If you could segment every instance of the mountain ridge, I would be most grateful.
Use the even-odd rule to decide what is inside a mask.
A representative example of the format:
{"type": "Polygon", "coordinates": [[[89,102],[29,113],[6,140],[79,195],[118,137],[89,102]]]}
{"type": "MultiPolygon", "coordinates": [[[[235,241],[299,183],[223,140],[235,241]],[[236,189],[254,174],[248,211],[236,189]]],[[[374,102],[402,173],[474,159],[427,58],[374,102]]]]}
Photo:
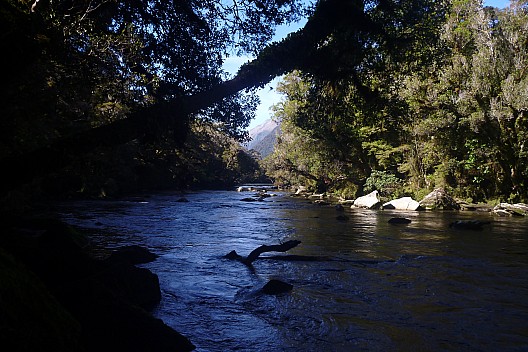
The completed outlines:
{"type": "Polygon", "coordinates": [[[249,135],[251,140],[244,145],[248,150],[252,150],[256,151],[260,154],[261,158],[264,158],[272,153],[276,142],[277,136],[280,132],[280,128],[278,124],[272,120],[270,118],[264,122],[249,130],[249,135]]]}

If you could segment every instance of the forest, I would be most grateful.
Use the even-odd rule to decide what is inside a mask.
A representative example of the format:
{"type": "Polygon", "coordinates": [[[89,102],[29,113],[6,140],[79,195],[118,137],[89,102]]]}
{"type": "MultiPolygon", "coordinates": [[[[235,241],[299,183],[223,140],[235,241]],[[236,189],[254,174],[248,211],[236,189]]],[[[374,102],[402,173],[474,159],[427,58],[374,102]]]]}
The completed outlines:
{"type": "Polygon", "coordinates": [[[526,201],[528,193],[527,110],[527,2],[513,0],[509,9],[486,8],[479,0],[430,1],[426,0],[392,1],[326,0],[312,3],[298,0],[182,1],[27,1],[3,0],[1,6],[2,44],[5,61],[0,106],[1,116],[0,162],[5,174],[1,195],[11,206],[41,197],[112,196],[143,190],[228,187],[238,183],[271,180],[283,186],[301,184],[322,192],[333,192],[350,198],[374,189],[386,194],[422,196],[435,187],[445,187],[459,197],[473,201],[526,201]],[[258,158],[240,146],[258,103],[255,90],[280,75],[285,75],[279,89],[285,99],[274,108],[274,118],[281,123],[282,133],[274,154],[259,165],[258,158]],[[222,70],[222,63],[228,56],[250,54],[257,58],[241,67],[233,79],[222,70]],[[290,23],[308,17],[305,27],[279,42],[270,42],[277,25],[290,23]]]}
{"type": "Polygon", "coordinates": [[[483,6],[479,1],[453,1],[448,4],[436,3],[436,10],[426,12],[400,27],[390,28],[392,35],[406,41],[405,50],[395,51],[390,47],[393,43],[383,43],[374,37],[362,43],[365,51],[354,68],[342,64],[344,76],[330,81],[302,71],[288,73],[278,88],[285,99],[274,107],[274,117],[281,125],[283,132],[273,155],[265,161],[268,172],[280,185],[308,184],[318,192],[335,192],[351,200],[359,194],[377,190],[384,196],[410,195],[419,200],[432,189],[441,187],[460,198],[470,202],[503,201],[527,201],[528,171],[527,66],[528,20],[525,3],[512,1],[512,7],[502,10],[483,6]]]}
{"type": "MultiPolygon", "coordinates": [[[[171,259],[169,272],[186,274],[195,292],[217,280],[225,291],[228,281],[212,279],[210,270],[220,270],[226,261],[221,245],[242,245],[273,238],[241,261],[248,266],[263,252],[294,248],[300,242],[289,225],[272,213],[255,216],[268,207],[226,206],[224,199],[212,207],[210,197],[200,203],[185,198],[182,192],[192,189],[232,188],[240,183],[271,181],[282,187],[302,185],[315,192],[328,192],[350,199],[376,189],[383,197],[412,196],[417,200],[439,186],[466,202],[528,202],[528,1],[511,0],[509,9],[486,8],[480,0],[73,0],[0,0],[0,46],[3,61],[0,90],[0,188],[2,231],[0,238],[0,342],[16,351],[192,351],[193,342],[150,313],[162,300],[181,303],[185,294],[170,293],[157,275],[141,264],[171,259]],[[284,95],[272,114],[282,130],[273,154],[263,160],[242,146],[259,100],[256,91],[276,77],[283,77],[278,89],[284,95]],[[254,56],[232,77],[222,69],[227,57],[254,56]],[[277,42],[272,40],[277,27],[306,20],[304,27],[277,42]],[[102,235],[105,256],[94,256],[90,234],[102,235]],[[57,210],[62,206],[65,213],[91,224],[90,229],[68,223],[57,210]],[[148,202],[158,190],[169,190],[174,201],[148,202]],[[95,203],[107,209],[119,225],[106,224],[95,203]],[[164,234],[156,231],[178,221],[189,227],[172,227],[164,234]],[[153,249],[138,246],[131,233],[153,249]],[[132,222],[149,225],[126,231],[132,222]],[[236,226],[228,226],[217,219],[236,220],[236,226]],[[189,249],[200,251],[186,257],[182,251],[189,249]],[[186,266],[199,256],[199,267],[186,266]],[[130,209],[138,205],[136,216],[128,217],[130,209]],[[174,242],[155,244],[156,237],[174,242]],[[280,219],[280,229],[269,225],[280,219]],[[206,207],[223,213],[206,213],[206,207]],[[74,202],[87,205],[75,210],[74,202]],[[199,230],[202,219],[208,227],[199,230]]],[[[360,257],[371,250],[355,248],[342,252],[341,243],[388,244],[389,235],[357,233],[352,219],[320,206],[328,221],[314,227],[320,216],[301,216],[295,223],[308,223],[309,230],[350,226],[332,239],[324,231],[301,239],[340,246],[331,252],[353,253],[351,260],[331,260],[327,271],[319,261],[314,275],[306,275],[304,263],[300,282],[325,274],[309,307],[340,287],[348,293],[370,292],[387,296],[385,287],[357,289],[365,275],[376,274],[367,285],[386,281],[390,287],[410,291],[408,283],[421,283],[410,301],[419,303],[419,320],[409,321],[408,306],[402,316],[393,314],[403,301],[372,300],[365,295],[323,301],[352,303],[350,310],[357,314],[358,302],[368,303],[360,320],[370,329],[378,326],[389,335],[399,333],[380,319],[376,309],[390,302],[386,317],[404,324],[399,342],[414,340],[413,324],[433,335],[442,339],[440,346],[459,350],[472,344],[449,345],[438,329],[429,327],[430,317],[441,319],[443,326],[466,328],[455,320],[444,319],[457,311],[472,328],[453,332],[458,336],[479,338],[478,350],[488,345],[480,337],[496,332],[496,317],[502,317],[499,340],[519,348],[525,339],[523,308],[509,293],[523,297],[524,282],[511,284],[497,277],[519,280],[523,265],[523,228],[505,227],[495,236],[453,236],[452,224],[440,228],[452,213],[436,216],[425,236],[405,235],[412,252],[402,251],[404,241],[398,238],[395,256],[360,257]],[[434,258],[424,280],[407,279],[379,264],[398,263],[402,270],[423,268],[429,258],[434,258]],[[426,280],[453,288],[453,306],[446,305],[441,295],[423,294],[426,280]],[[496,309],[474,308],[477,300],[503,304],[496,309]],[[450,285],[452,278],[475,272],[464,285],[450,285]],[[445,254],[423,255],[433,246],[450,249],[445,254]],[[459,248],[465,259],[452,265],[453,248],[459,248]],[[333,288],[325,276],[336,274],[340,283],[333,288]],[[492,296],[480,285],[496,281],[492,296]],[[477,331],[475,321],[490,323],[488,330],[477,331]],[[481,241],[487,237],[489,252],[482,253],[481,241]],[[343,274],[350,277],[350,286],[341,286],[343,274]],[[438,242],[440,232],[449,240],[470,242],[438,242]],[[498,261],[497,253],[514,261],[498,261]],[[467,270],[491,266],[490,271],[467,270]],[[333,240],[346,233],[343,242],[333,240]],[[411,249],[420,242],[424,249],[411,249]],[[419,257],[419,264],[406,265],[419,257]],[[430,306],[433,314],[422,314],[430,306]],[[440,276],[430,276],[441,268],[440,276]],[[374,311],[374,320],[366,319],[374,311]]],[[[212,310],[219,302],[200,300],[196,306],[168,305],[175,315],[189,309],[211,343],[239,340],[226,334],[224,311],[210,325],[193,309],[198,305],[212,310]],[[208,335],[218,324],[222,337],[208,335]]],[[[255,270],[240,275],[221,269],[237,281],[228,300],[239,305],[238,293],[250,288],[241,278],[261,279],[255,270]]],[[[337,329],[322,329],[310,319],[298,319],[325,334],[337,329]]],[[[261,302],[253,291],[245,303],[261,302]]],[[[209,192],[232,195],[240,205],[238,192],[209,192]]],[[[405,226],[389,229],[401,237],[405,226]]],[[[233,324],[245,320],[234,311],[233,324]]],[[[275,315],[264,305],[257,311],[275,315]]],[[[199,294],[209,295],[216,290],[210,287],[199,294]]],[[[184,280],[177,278],[172,283],[180,288],[184,280]]],[[[311,344],[302,334],[294,337],[311,344]]],[[[357,341],[371,341],[368,334],[357,341]]],[[[242,303],[244,313],[252,309],[242,303]]]]}

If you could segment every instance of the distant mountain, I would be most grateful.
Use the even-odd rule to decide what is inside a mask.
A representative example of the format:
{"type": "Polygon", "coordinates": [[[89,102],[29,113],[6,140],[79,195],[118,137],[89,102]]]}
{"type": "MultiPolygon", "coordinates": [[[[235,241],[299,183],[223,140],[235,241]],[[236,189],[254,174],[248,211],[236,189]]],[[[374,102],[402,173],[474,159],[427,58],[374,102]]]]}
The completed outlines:
{"type": "Polygon", "coordinates": [[[270,119],[252,129],[248,132],[252,140],[244,146],[249,150],[254,150],[258,152],[261,156],[263,158],[267,156],[273,152],[277,137],[280,132],[279,125],[270,119]]]}

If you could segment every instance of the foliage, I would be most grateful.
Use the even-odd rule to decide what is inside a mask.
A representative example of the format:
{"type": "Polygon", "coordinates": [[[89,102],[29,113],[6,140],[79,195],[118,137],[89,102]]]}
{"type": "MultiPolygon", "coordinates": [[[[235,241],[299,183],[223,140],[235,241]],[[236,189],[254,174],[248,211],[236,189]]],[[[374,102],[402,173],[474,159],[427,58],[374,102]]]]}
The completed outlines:
{"type": "Polygon", "coordinates": [[[296,74],[298,83],[287,77],[284,82],[285,101],[276,107],[276,116],[283,121],[282,128],[283,134],[296,136],[297,157],[293,155],[291,143],[278,143],[275,164],[288,159],[290,171],[302,166],[306,170],[322,164],[326,171],[338,167],[343,173],[330,175],[331,183],[340,178],[346,179],[365,191],[387,187],[400,193],[424,194],[436,187],[445,187],[460,197],[477,201],[498,198],[516,200],[528,200],[528,166],[526,142],[528,135],[526,66],[528,57],[528,14],[524,1],[514,1],[509,9],[484,8],[479,0],[459,0],[448,2],[386,2],[365,9],[373,24],[385,24],[384,30],[355,34],[354,40],[363,44],[356,47],[337,38],[329,46],[331,62],[329,69],[340,74],[332,74],[308,68],[296,74]],[[300,98],[290,92],[301,86],[305,87],[300,98]],[[399,182],[395,175],[404,176],[406,182],[399,182]]]}
{"type": "Polygon", "coordinates": [[[394,194],[396,190],[400,188],[402,184],[402,180],[397,177],[393,174],[388,172],[383,171],[379,171],[373,170],[371,174],[367,179],[363,187],[364,192],[368,193],[376,190],[383,196],[389,196],[394,194]]]}
{"type": "MultiPolygon", "coordinates": [[[[272,37],[276,25],[289,23],[307,12],[307,6],[299,0],[233,1],[206,0],[160,1],[123,1],[119,0],[71,1],[7,1],[0,3],[0,29],[3,34],[0,40],[4,62],[3,83],[0,89],[0,158],[12,157],[43,148],[61,138],[126,119],[133,113],[147,106],[153,106],[207,90],[221,82],[224,76],[222,65],[224,58],[234,53],[254,53],[264,47],[272,37]]],[[[132,162],[125,169],[136,167],[138,155],[150,155],[155,158],[148,162],[159,163],[159,157],[148,150],[170,143],[173,149],[181,146],[193,120],[214,123],[224,132],[236,138],[245,138],[245,129],[253,117],[257,100],[252,91],[238,93],[214,104],[189,119],[176,115],[175,123],[168,128],[158,126],[154,119],[141,127],[147,136],[144,140],[133,141],[132,146],[124,147],[131,154],[123,159],[132,162]]],[[[120,151],[94,150],[89,158],[78,160],[86,174],[81,184],[101,184],[96,175],[107,173],[94,169],[96,165],[114,168],[120,151]]],[[[75,174],[75,167],[68,167],[75,174]]]]}

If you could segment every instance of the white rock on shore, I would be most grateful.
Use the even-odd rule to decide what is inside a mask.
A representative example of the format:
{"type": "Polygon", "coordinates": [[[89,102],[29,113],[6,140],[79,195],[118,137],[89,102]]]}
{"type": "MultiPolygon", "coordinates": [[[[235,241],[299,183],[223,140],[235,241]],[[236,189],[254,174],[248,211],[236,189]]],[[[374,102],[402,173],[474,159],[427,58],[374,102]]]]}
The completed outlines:
{"type": "Polygon", "coordinates": [[[409,210],[418,210],[422,209],[419,202],[416,201],[410,197],[404,197],[396,199],[395,199],[383,204],[383,209],[409,210]]]}
{"type": "Polygon", "coordinates": [[[377,190],[374,191],[364,196],[358,197],[354,202],[352,206],[352,207],[357,208],[377,209],[381,203],[377,190]]]}

